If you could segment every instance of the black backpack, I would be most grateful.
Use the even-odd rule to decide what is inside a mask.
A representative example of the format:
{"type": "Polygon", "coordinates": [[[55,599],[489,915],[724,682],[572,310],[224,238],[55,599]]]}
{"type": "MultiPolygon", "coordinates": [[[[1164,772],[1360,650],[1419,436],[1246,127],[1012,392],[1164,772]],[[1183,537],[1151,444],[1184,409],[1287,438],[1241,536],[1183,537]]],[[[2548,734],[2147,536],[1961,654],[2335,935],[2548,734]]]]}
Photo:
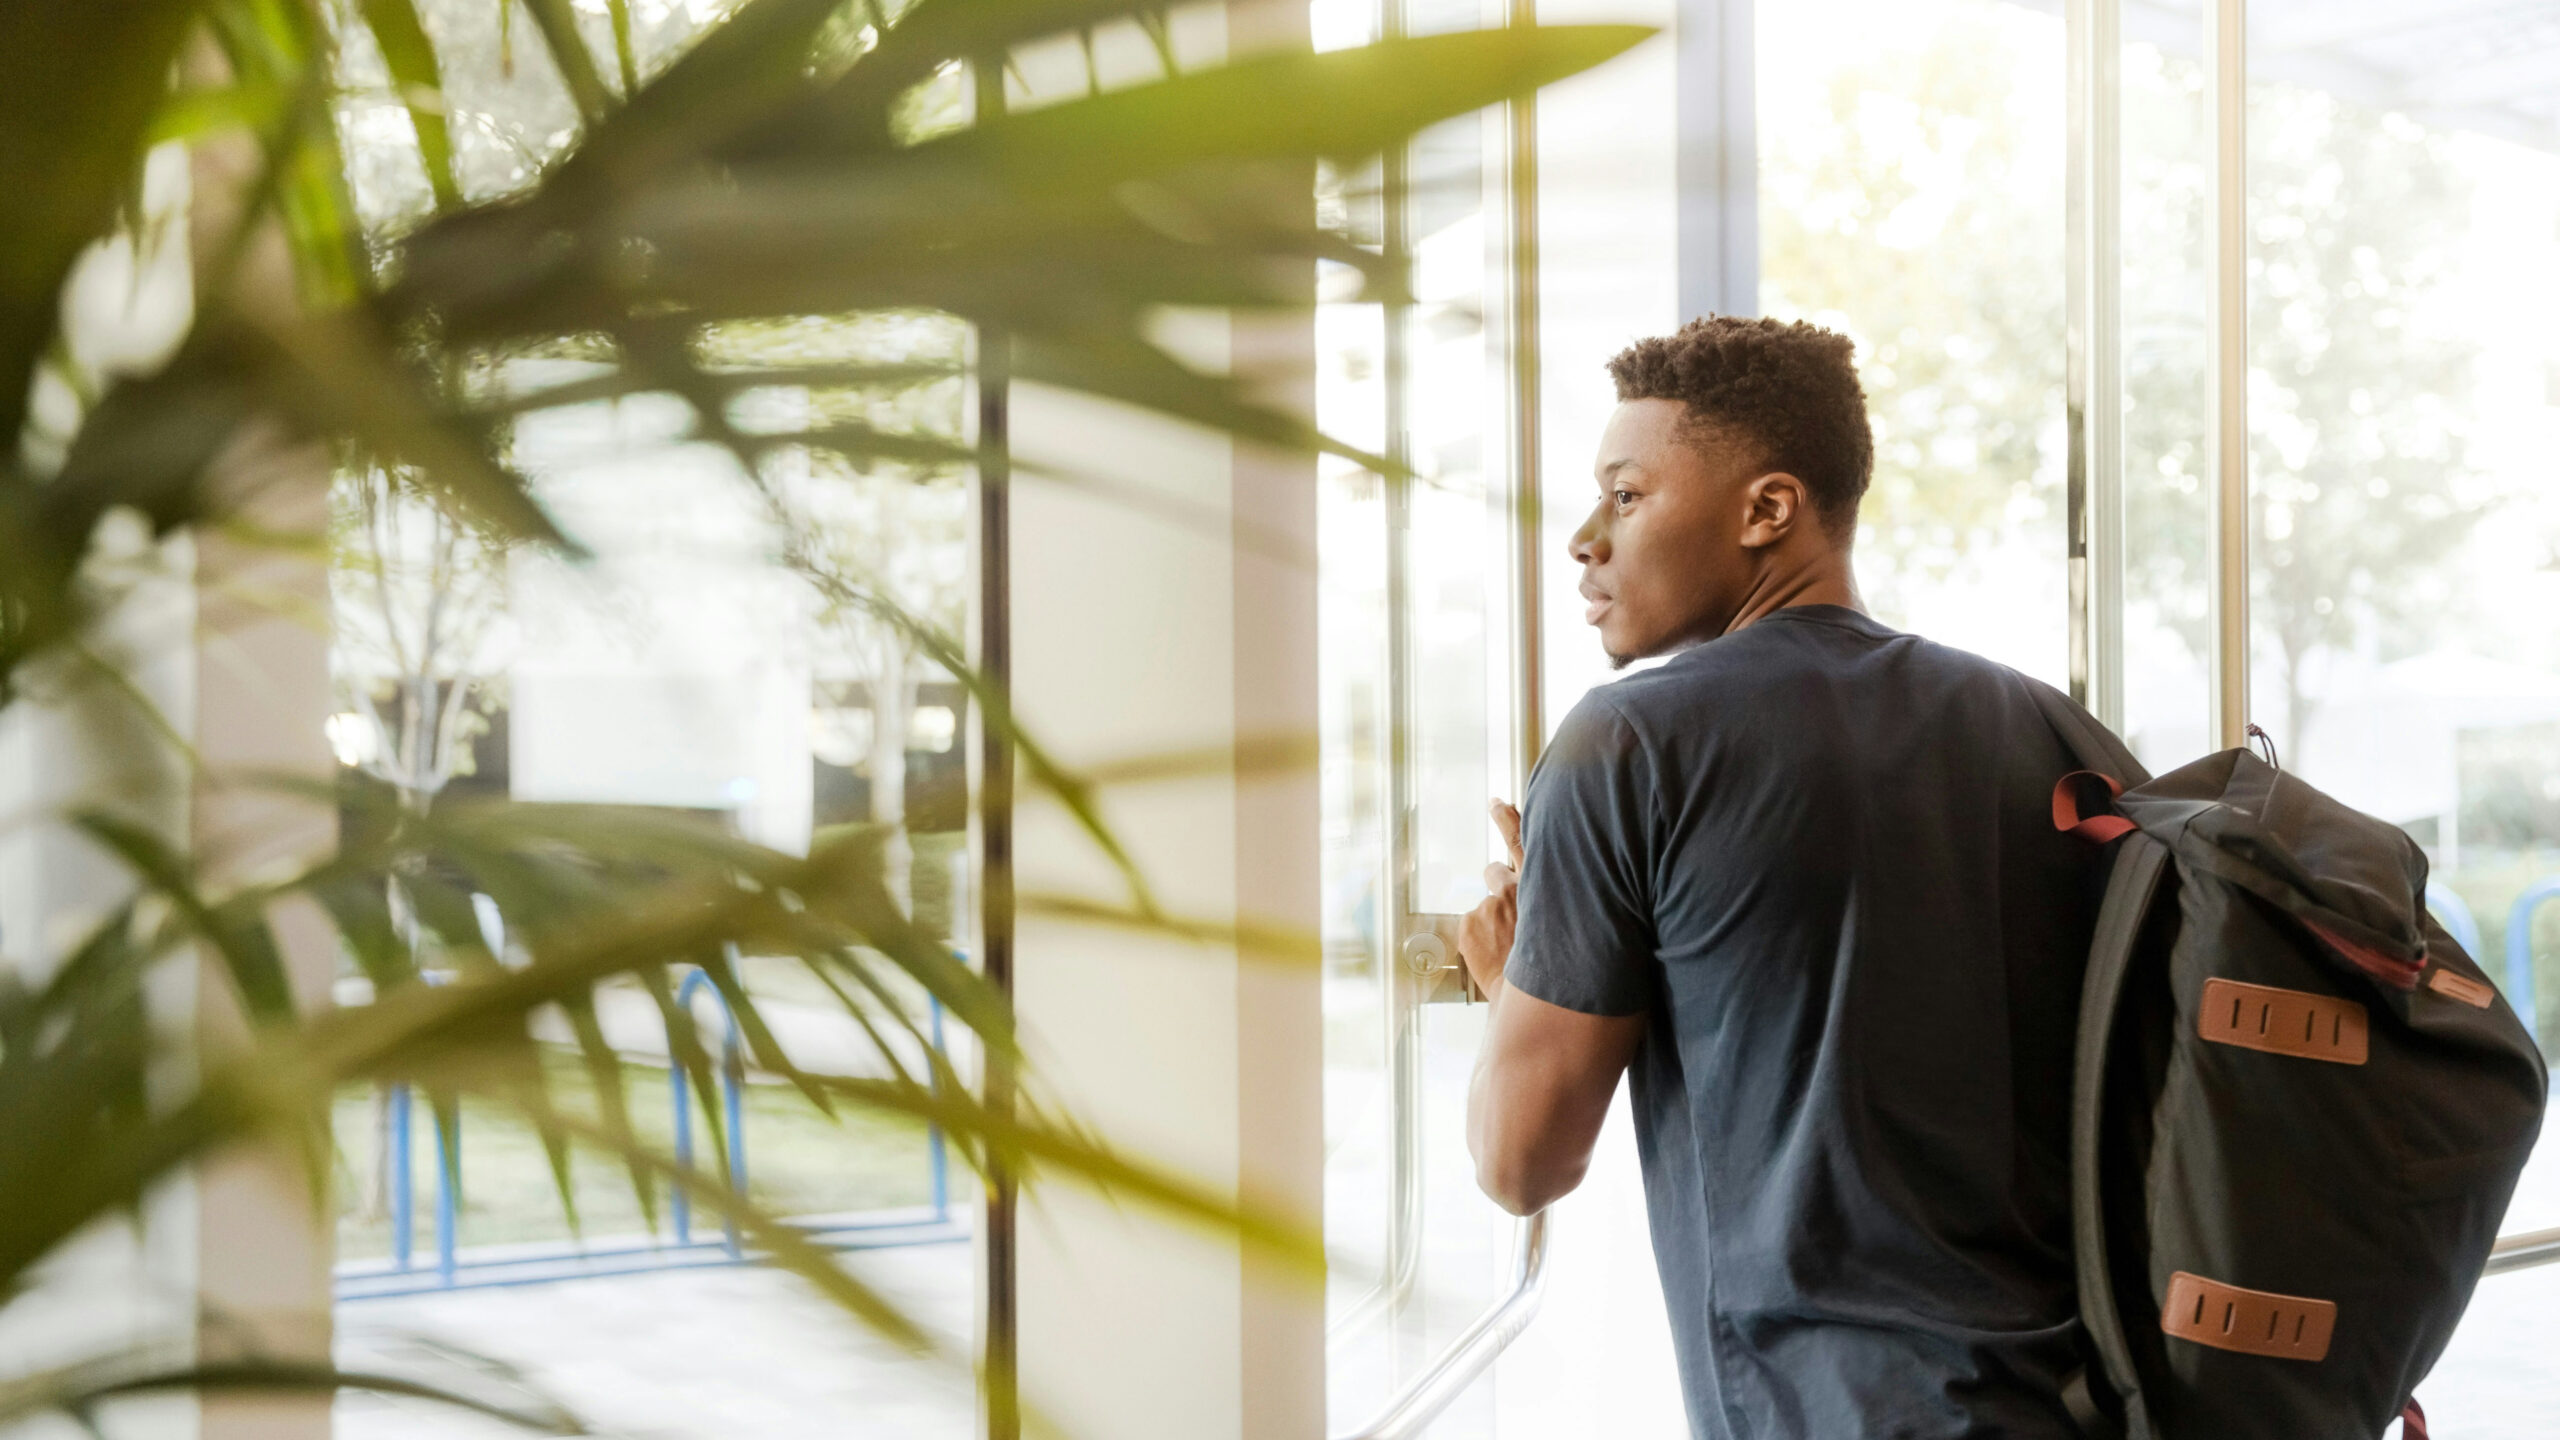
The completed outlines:
{"type": "Polygon", "coordinates": [[[2130,1440],[2369,1440],[2406,1413],[2411,1440],[2426,1433],[2412,1393],[2447,1344],[2471,1296],[2542,1121],[2547,1073],[2536,1042],[2476,964],[2424,909],[2425,855],[2400,828],[2356,812],[2243,748],[2221,752],[2152,779],[2115,736],[2058,693],[2036,686],[2049,718],[2085,769],[2058,781],[2054,823],[2103,847],[2105,888],[2086,974],[2075,1062],[2072,1175],[2080,1308],[2092,1361],[2067,1398],[2088,1434],[2130,1440]]]}

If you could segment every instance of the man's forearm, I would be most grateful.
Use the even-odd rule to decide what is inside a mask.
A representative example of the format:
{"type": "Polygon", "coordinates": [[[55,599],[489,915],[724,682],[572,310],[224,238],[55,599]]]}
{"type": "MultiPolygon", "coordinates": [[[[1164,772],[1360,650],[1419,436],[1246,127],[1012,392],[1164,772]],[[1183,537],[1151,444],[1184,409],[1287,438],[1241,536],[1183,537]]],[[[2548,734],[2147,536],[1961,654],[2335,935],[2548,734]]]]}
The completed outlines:
{"type": "Polygon", "coordinates": [[[1644,1026],[1643,1016],[1594,1016],[1556,1006],[1511,988],[1497,977],[1487,988],[1487,1035],[1471,1082],[1468,1132],[1480,1187],[1506,1209],[1521,1216],[1534,1213],[1577,1187],[1584,1175],[1608,1106],[1644,1026]]]}
{"type": "Polygon", "coordinates": [[[1471,1074],[1468,1108],[1468,1142],[1480,1190],[1514,1215],[1532,1215],[1578,1184],[1587,1155],[1569,1176],[1547,1173],[1555,1168],[1531,1132],[1540,1127],[1521,1125],[1519,1097],[1509,1094],[1493,1037],[1508,986],[1498,977],[1482,988],[1487,1009],[1486,1037],[1471,1074]]]}

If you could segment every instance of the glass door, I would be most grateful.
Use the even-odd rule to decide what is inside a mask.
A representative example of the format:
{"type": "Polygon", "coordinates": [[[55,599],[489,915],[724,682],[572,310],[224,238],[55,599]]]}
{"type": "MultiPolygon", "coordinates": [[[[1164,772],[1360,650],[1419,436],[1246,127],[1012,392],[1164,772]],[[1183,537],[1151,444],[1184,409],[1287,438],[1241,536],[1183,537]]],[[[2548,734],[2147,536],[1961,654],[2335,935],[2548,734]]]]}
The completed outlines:
{"type": "MultiPolygon", "coordinates": [[[[2284,766],[2348,804],[2403,827],[2428,853],[2427,904],[2554,1054],[2551,990],[2560,970],[2560,641],[2560,509],[2547,460],[2560,433],[2560,200],[2560,122],[2547,99],[2560,72],[2560,3],[2452,7],[2394,0],[2343,8],[2292,0],[2078,0],[2068,11],[2090,53],[2083,79],[2108,118],[2077,135],[2076,169],[2116,190],[2086,212],[2121,308],[2090,330],[2093,356],[2119,376],[2121,427],[2095,464],[2120,466],[2118,575],[2112,671],[2123,682],[2114,718],[2146,762],[2161,769],[2236,740],[2242,718],[2267,731],[2284,766]]],[[[2548,1434],[2560,1291],[2560,1150],[2547,1125],[2466,1319],[2420,1392],[2442,1433],[2548,1434]]]]}
{"type": "MultiPolygon", "coordinates": [[[[1329,459],[1321,483],[1325,837],[1330,1432],[1338,1436],[1490,1434],[1491,1387],[1478,1379],[1505,1329],[1525,1316],[1520,1227],[1478,1192],[1464,1142],[1465,1092],[1484,1021],[1454,949],[1456,919],[1484,896],[1483,867],[1501,854],[1487,805],[1520,793],[1525,669],[1518,653],[1520,447],[1513,442],[1521,352],[1506,154],[1513,118],[1499,109],[1445,123],[1362,170],[1327,175],[1322,203],[1332,225],[1400,265],[1405,293],[1374,295],[1351,267],[1327,267],[1318,322],[1318,417],[1330,432],[1384,459],[1383,469],[1329,459]]],[[[1329,48],[1500,22],[1471,0],[1318,4],[1317,44],[1329,48]]]]}
{"type": "MultiPolygon", "coordinates": [[[[2552,983],[2560,977],[2560,606],[2560,497],[2550,462],[2560,430],[2560,111],[2560,2],[2485,8],[2404,3],[2360,8],[2352,25],[2320,6],[2251,5],[2244,61],[2247,218],[2245,505],[2247,676],[2251,718],[2274,735],[2286,765],[2346,803],[2402,825],[2429,853],[2429,905],[2553,1054],[2552,983]]],[[[2549,1122],[2505,1217],[2506,1234],[2451,1346],[2420,1393],[2442,1434],[2549,1434],[2560,1392],[2560,1145],[2549,1122]]]]}

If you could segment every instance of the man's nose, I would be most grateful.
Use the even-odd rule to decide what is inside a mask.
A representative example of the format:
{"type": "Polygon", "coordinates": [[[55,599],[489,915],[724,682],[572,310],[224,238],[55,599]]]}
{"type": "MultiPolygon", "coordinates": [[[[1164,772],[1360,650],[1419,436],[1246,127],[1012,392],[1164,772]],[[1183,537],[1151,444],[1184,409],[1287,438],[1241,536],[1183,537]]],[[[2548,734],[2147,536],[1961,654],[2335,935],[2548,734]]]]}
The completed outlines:
{"type": "Polygon", "coordinates": [[[1588,566],[1601,563],[1607,558],[1608,549],[1604,525],[1604,509],[1596,504],[1594,510],[1568,540],[1568,554],[1576,563],[1588,566]]]}

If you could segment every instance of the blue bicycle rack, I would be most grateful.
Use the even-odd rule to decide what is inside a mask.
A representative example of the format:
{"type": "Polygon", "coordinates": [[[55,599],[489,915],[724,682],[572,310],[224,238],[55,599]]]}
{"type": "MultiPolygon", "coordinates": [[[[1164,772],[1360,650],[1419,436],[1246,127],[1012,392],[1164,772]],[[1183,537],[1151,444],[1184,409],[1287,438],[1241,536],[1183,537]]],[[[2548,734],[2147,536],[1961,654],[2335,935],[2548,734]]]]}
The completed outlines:
{"type": "MultiPolygon", "coordinates": [[[[392,1085],[386,1091],[389,1161],[390,1256],[387,1262],[341,1266],[336,1281],[337,1298],[349,1300],[450,1289],[533,1284],[572,1278],[740,1263],[750,1259],[732,1217],[725,1217],[718,1243],[694,1240],[691,1199],[682,1187],[674,1189],[669,1206],[671,1235],[628,1237],[582,1245],[575,1242],[459,1249],[460,1130],[458,1109],[450,1130],[441,1115],[434,1122],[437,1162],[433,1267],[419,1268],[414,1246],[413,1097],[408,1085],[392,1085]]],[[[939,1124],[927,1126],[930,1202],[924,1209],[797,1217],[790,1222],[815,1243],[838,1250],[958,1242],[966,1233],[952,1221],[946,1138],[939,1124]]],[[[729,1186],[744,1195],[748,1177],[744,1045],[737,1019],[707,972],[695,966],[683,973],[675,1003],[689,1011],[697,995],[707,993],[721,1012],[720,1088],[729,1186]]],[[[689,1170],[695,1164],[690,1076],[681,1064],[669,1064],[675,1162],[689,1170]]],[[[936,1057],[944,1053],[944,1020],[939,1000],[928,1000],[927,1037],[936,1057]]]]}
{"type": "Polygon", "coordinates": [[[2434,911],[2456,941],[2475,962],[2483,958],[2481,933],[2471,909],[2460,895],[2441,883],[2431,879],[2426,885],[2424,897],[2426,905],[2434,911]]]}
{"type": "MultiPolygon", "coordinates": [[[[2540,1043],[2540,1030],[2532,949],[2532,925],[2539,907],[2560,896],[2560,876],[2551,876],[2532,883],[2519,895],[2510,911],[2505,937],[2504,992],[2512,1009],[2540,1043]]],[[[2426,887],[2426,901],[2460,945],[2477,960],[2485,961],[2482,936],[2472,911],[2459,895],[2432,879],[2426,887]]]]}
{"type": "Polygon", "coordinates": [[[2506,937],[2506,964],[2509,1002],[2539,1043],[2541,1034],[2535,991],[2532,946],[2533,921],[2540,906],[2560,896],[2560,876],[2547,876],[2531,884],[2519,895],[2510,911],[2506,937]]]}
{"type": "MultiPolygon", "coordinates": [[[[720,1070],[730,1187],[740,1195],[746,1194],[747,1180],[743,1100],[744,1064],[740,1030],[734,1014],[706,972],[696,967],[688,973],[676,992],[676,1009],[687,1012],[696,994],[709,993],[720,1010],[724,1025],[720,1070]]],[[[673,1108],[673,1148],[676,1165],[688,1171],[693,1168],[692,1121],[687,1070],[670,1058],[670,1091],[673,1108]]],[[[677,1245],[691,1245],[691,1203],[687,1190],[680,1185],[671,1190],[670,1213],[677,1245]]],[[[734,1218],[723,1219],[724,1245],[731,1258],[743,1258],[734,1218]]]]}

